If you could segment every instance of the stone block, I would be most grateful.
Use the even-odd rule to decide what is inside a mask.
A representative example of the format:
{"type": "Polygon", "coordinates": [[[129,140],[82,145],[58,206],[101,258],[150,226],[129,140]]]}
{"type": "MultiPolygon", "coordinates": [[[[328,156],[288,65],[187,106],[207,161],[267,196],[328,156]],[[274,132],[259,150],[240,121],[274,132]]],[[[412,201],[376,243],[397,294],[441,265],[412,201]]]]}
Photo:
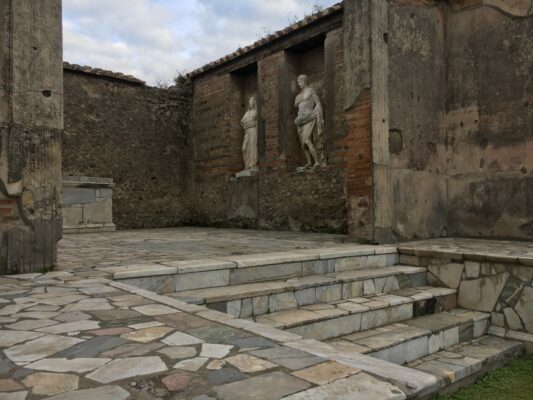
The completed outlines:
{"type": "Polygon", "coordinates": [[[96,192],[96,197],[99,198],[106,198],[111,199],[113,196],[113,190],[111,189],[98,189],[96,192]]]}
{"type": "Polygon", "coordinates": [[[491,325],[503,328],[505,325],[505,321],[503,313],[492,312],[491,315],[491,325]]]}
{"type": "Polygon", "coordinates": [[[63,223],[64,227],[74,227],[79,225],[83,223],[83,209],[80,205],[76,206],[65,207],[62,209],[63,223]]]}
{"type": "Polygon", "coordinates": [[[472,261],[465,261],[465,270],[466,278],[478,278],[480,275],[481,267],[481,263],[472,261]]]}
{"type": "Polygon", "coordinates": [[[486,312],[492,312],[509,276],[508,272],[496,275],[486,276],[478,279],[464,280],[460,283],[458,295],[458,303],[461,307],[472,310],[486,312]]]}
{"type": "Polygon", "coordinates": [[[372,255],[368,256],[366,268],[378,268],[387,266],[388,260],[388,255],[386,254],[382,254],[380,255],[372,255]]]}
{"type": "Polygon", "coordinates": [[[316,303],[316,289],[314,288],[306,288],[308,289],[297,290],[294,292],[298,305],[298,306],[302,306],[314,304],[316,303]]]}
{"type": "Polygon", "coordinates": [[[390,322],[389,319],[389,314],[387,309],[377,309],[379,310],[374,310],[358,314],[355,315],[361,315],[361,323],[360,330],[366,330],[374,328],[383,326],[390,322]]]}
{"type": "Polygon", "coordinates": [[[361,330],[361,314],[353,314],[351,315],[347,315],[330,320],[320,321],[288,329],[288,331],[302,336],[306,338],[310,338],[320,340],[325,340],[349,334],[361,330]]]}
{"type": "Polygon", "coordinates": [[[512,308],[508,307],[507,307],[503,309],[503,311],[508,328],[514,330],[522,330],[523,326],[519,316],[518,315],[512,308]]]}
{"type": "Polygon", "coordinates": [[[437,265],[432,265],[428,266],[428,271],[434,275],[439,281],[447,287],[456,289],[459,285],[464,268],[464,264],[452,263],[453,264],[437,265]]]}
{"type": "Polygon", "coordinates": [[[231,270],[230,275],[230,283],[233,285],[256,282],[286,279],[297,277],[302,275],[302,263],[300,262],[283,264],[241,268],[231,270]]]}
{"type": "Polygon", "coordinates": [[[92,203],[96,202],[96,190],[88,188],[65,188],[63,192],[63,205],[67,205],[82,204],[92,203]]]}
{"type": "Polygon", "coordinates": [[[374,282],[372,279],[368,279],[368,280],[363,281],[363,295],[366,296],[375,294],[375,287],[374,282]]]}
{"type": "Polygon", "coordinates": [[[328,303],[330,302],[337,301],[342,299],[342,284],[337,284],[333,285],[325,286],[320,286],[316,288],[316,302],[328,303]]]}
{"type": "Polygon", "coordinates": [[[514,309],[518,314],[521,318],[526,330],[531,333],[533,333],[533,287],[524,287],[524,288],[520,297],[514,309]]]}
{"type": "Polygon", "coordinates": [[[112,221],[112,199],[99,199],[95,201],[97,202],[85,204],[83,208],[83,217],[84,223],[90,224],[91,223],[104,223],[112,221]]]}
{"type": "Polygon", "coordinates": [[[354,281],[356,282],[352,282],[344,283],[342,286],[342,299],[348,299],[357,297],[361,297],[363,294],[363,282],[361,281],[354,281]]]}
{"type": "Polygon", "coordinates": [[[474,329],[473,334],[474,338],[476,338],[485,335],[487,332],[489,324],[489,319],[482,319],[484,320],[474,321],[474,329]]]}
{"type": "Polygon", "coordinates": [[[339,258],[334,260],[334,266],[335,272],[340,272],[352,270],[362,269],[366,268],[368,256],[355,256],[353,257],[349,257],[339,258]]]}
{"type": "Polygon", "coordinates": [[[154,292],[159,293],[168,293],[176,291],[175,284],[175,280],[174,276],[168,275],[164,275],[162,276],[156,276],[137,278],[130,278],[121,280],[120,282],[143,289],[154,292]]]}
{"type": "Polygon", "coordinates": [[[259,316],[268,313],[269,309],[269,296],[258,296],[253,298],[252,299],[253,315],[259,316]]]}
{"type": "Polygon", "coordinates": [[[181,291],[205,288],[224,286],[228,285],[230,281],[230,275],[229,270],[218,270],[214,271],[210,271],[193,273],[181,274],[175,276],[175,283],[176,291],[181,291]]]}
{"type": "Polygon", "coordinates": [[[299,307],[295,296],[293,292],[286,292],[284,293],[274,294],[269,296],[269,309],[271,313],[287,309],[299,307]]]}
{"type": "Polygon", "coordinates": [[[241,299],[235,299],[237,300],[232,300],[227,302],[226,309],[226,313],[233,316],[233,317],[238,318],[240,317],[242,303],[241,299]]]}
{"type": "Polygon", "coordinates": [[[252,316],[253,314],[253,308],[252,301],[251,297],[246,299],[242,299],[242,301],[240,313],[240,318],[247,318],[252,316]]]}
{"type": "Polygon", "coordinates": [[[322,275],[330,273],[335,272],[335,260],[318,260],[314,261],[304,261],[302,264],[302,276],[313,275],[322,275]]]}

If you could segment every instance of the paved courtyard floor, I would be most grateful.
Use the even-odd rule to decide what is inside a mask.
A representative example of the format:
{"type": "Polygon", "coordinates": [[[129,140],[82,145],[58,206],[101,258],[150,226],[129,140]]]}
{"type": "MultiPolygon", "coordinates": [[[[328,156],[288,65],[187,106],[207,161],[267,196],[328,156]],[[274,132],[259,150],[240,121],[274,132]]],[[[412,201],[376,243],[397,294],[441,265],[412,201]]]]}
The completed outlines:
{"type": "Polygon", "coordinates": [[[65,235],[59,243],[58,268],[62,270],[78,270],[97,267],[114,266],[133,264],[170,262],[174,261],[215,258],[225,256],[281,252],[303,249],[333,247],[348,241],[348,237],[344,235],[245,230],[185,227],[183,228],[121,231],[106,233],[71,235],[65,235]]]}
{"type": "MultiPolygon", "coordinates": [[[[303,249],[350,246],[345,236],[194,228],[182,228],[66,236],[60,243],[60,262],[58,270],[44,274],[30,274],[14,276],[0,276],[0,400],[28,400],[48,398],[59,400],[81,399],[116,400],[126,399],[271,400],[286,398],[292,400],[343,398],[400,400],[406,398],[406,393],[435,385],[438,379],[432,374],[384,362],[357,353],[345,355],[316,340],[306,340],[297,335],[212,310],[111,280],[96,267],[197,259],[246,254],[288,252],[303,249]],[[394,385],[373,376],[394,376],[394,385]]],[[[493,242],[446,239],[403,245],[407,251],[468,251],[491,252],[507,257],[533,256],[531,243],[497,245],[493,242]]]]}

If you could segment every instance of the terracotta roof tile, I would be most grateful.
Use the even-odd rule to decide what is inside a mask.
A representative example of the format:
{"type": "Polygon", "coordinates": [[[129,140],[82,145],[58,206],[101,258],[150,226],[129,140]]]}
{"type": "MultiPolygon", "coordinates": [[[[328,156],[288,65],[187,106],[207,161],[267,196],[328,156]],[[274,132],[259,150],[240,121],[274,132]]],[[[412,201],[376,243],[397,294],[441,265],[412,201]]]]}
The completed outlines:
{"type": "Polygon", "coordinates": [[[112,78],[126,81],[138,84],[145,85],[145,81],[139,79],[133,76],[124,74],[119,72],[115,72],[92,67],[88,66],[83,66],[66,62],[63,63],[63,68],[67,70],[85,73],[99,76],[112,78]]]}
{"type": "Polygon", "coordinates": [[[218,59],[190,72],[187,77],[191,78],[215,67],[223,64],[233,59],[243,55],[259,47],[296,31],[323,18],[336,13],[343,9],[343,4],[341,2],[314,14],[309,16],[285,28],[260,39],[252,44],[245,47],[237,49],[236,51],[223,57],[218,59]]]}

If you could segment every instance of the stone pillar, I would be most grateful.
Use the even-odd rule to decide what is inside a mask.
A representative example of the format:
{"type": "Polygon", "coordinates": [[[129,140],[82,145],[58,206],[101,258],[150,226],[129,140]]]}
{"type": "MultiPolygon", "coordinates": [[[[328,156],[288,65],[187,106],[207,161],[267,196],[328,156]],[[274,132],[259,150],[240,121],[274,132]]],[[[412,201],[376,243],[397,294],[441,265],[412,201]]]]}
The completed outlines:
{"type": "Polygon", "coordinates": [[[55,266],[57,243],[61,236],[61,217],[59,207],[61,200],[61,133],[63,128],[62,33],[61,0],[1,0],[0,5],[0,127],[1,142],[0,163],[0,274],[40,272],[55,266]]]}
{"type": "Polygon", "coordinates": [[[348,153],[347,173],[348,177],[347,194],[348,223],[350,234],[354,239],[369,241],[376,243],[387,243],[393,241],[392,228],[392,202],[390,170],[390,156],[388,148],[389,127],[388,78],[388,6],[386,0],[345,0],[344,5],[344,87],[344,108],[348,139],[348,153]]]}

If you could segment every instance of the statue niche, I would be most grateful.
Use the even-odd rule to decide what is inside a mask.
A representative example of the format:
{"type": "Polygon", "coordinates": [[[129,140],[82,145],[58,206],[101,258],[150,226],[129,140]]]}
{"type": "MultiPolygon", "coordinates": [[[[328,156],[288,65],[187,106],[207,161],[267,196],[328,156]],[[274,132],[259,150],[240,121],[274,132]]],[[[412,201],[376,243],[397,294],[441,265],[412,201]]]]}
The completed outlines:
{"type": "Polygon", "coordinates": [[[308,79],[306,75],[300,75],[297,79],[297,83],[301,90],[295,99],[295,105],[298,109],[298,115],[294,122],[296,124],[301,146],[307,161],[306,165],[297,169],[302,170],[326,166],[324,139],[325,135],[323,106],[315,89],[308,85],[308,79]]]}
{"type": "Polygon", "coordinates": [[[257,108],[255,95],[249,99],[248,109],[241,120],[241,125],[245,132],[243,141],[242,150],[245,169],[237,174],[237,176],[249,176],[258,171],[257,162],[257,146],[258,124],[257,108]]]}

